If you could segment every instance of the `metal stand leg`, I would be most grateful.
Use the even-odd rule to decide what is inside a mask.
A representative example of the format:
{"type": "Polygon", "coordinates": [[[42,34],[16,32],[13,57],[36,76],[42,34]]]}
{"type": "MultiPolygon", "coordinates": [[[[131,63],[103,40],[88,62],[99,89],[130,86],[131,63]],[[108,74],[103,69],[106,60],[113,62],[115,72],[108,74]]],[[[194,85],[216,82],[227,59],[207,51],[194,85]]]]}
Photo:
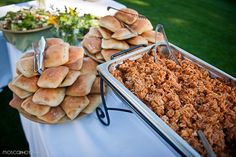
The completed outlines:
{"type": "Polygon", "coordinates": [[[100,78],[100,91],[103,105],[104,111],[99,107],[96,108],[96,113],[99,120],[103,125],[108,126],[110,125],[110,117],[108,112],[109,110],[120,111],[125,112],[132,113],[132,111],[124,109],[117,108],[113,108],[107,107],[104,94],[104,82],[102,78],[100,78]]]}

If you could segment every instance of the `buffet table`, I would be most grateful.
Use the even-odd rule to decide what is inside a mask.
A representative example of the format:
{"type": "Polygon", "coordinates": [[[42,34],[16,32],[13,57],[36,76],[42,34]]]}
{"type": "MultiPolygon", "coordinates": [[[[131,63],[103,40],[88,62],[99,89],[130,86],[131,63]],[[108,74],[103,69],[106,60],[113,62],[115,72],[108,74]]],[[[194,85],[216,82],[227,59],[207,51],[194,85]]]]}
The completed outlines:
{"type": "MultiPolygon", "coordinates": [[[[157,136],[144,125],[141,120],[137,118],[134,114],[114,111],[110,112],[111,124],[107,127],[101,124],[98,119],[95,112],[90,115],[82,117],[70,122],[63,124],[51,125],[35,123],[21,116],[22,123],[30,149],[31,156],[44,156],[53,157],[66,156],[71,157],[76,156],[95,157],[108,156],[106,157],[114,156],[121,157],[132,156],[139,157],[148,156],[152,157],[157,156],[167,156],[169,157],[177,155],[172,148],[168,147],[164,141],[158,136],[157,136]]],[[[126,108],[126,105],[121,102],[112,92],[109,92],[107,99],[109,106],[126,108]]]]}
{"type": "MultiPolygon", "coordinates": [[[[111,124],[108,127],[99,122],[95,112],[89,115],[80,117],[72,121],[61,124],[50,125],[37,123],[27,119],[22,115],[20,116],[23,128],[29,145],[30,153],[32,157],[62,157],[66,156],[71,157],[76,156],[93,157],[110,156],[115,157],[130,156],[141,157],[146,156],[150,157],[159,156],[179,156],[175,150],[165,142],[162,138],[147,127],[135,114],[116,111],[110,111],[111,124]]],[[[117,8],[121,8],[125,6],[113,1],[100,0],[95,3],[80,1],[78,0],[78,7],[83,7],[83,13],[95,11],[95,12],[103,15],[108,13],[104,10],[109,4],[117,8]],[[85,6],[89,8],[87,11],[85,6]]],[[[10,68],[4,71],[8,71],[7,77],[15,76],[15,64],[16,62],[22,54],[22,53],[11,44],[7,42],[8,55],[10,59],[10,68]],[[12,74],[9,74],[10,69],[12,74]]],[[[107,105],[110,107],[114,107],[126,109],[131,109],[125,104],[109,89],[108,95],[106,97],[107,105]]],[[[23,7],[30,4],[34,5],[36,3],[34,2],[24,3],[23,7]]],[[[15,5],[5,7],[5,11],[12,8],[15,5]]],[[[68,3],[64,0],[63,4],[72,5],[75,3],[68,3]]],[[[17,5],[18,7],[23,5],[21,4],[17,5]]],[[[61,5],[62,3],[56,3],[61,5]]]]}

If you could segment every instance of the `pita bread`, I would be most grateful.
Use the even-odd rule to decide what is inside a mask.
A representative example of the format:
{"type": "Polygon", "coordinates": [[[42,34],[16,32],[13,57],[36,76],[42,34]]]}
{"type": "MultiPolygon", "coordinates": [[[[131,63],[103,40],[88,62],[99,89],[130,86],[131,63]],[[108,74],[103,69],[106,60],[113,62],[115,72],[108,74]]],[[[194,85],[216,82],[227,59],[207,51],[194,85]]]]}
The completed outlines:
{"type": "Polygon", "coordinates": [[[117,53],[121,51],[120,50],[108,49],[103,49],[101,52],[101,53],[103,56],[105,60],[106,61],[112,60],[111,59],[111,57],[112,55],[117,53]]]}
{"type": "Polygon", "coordinates": [[[48,111],[49,113],[50,108],[49,106],[37,104],[33,103],[32,99],[32,95],[31,97],[29,97],[23,101],[23,103],[21,105],[22,108],[27,112],[32,115],[39,116],[45,115],[48,111]]]}
{"type": "Polygon", "coordinates": [[[70,96],[66,96],[62,103],[61,102],[61,106],[66,113],[67,116],[72,120],[76,118],[79,114],[89,103],[89,101],[87,97],[85,96],[80,97],[70,96]]]}
{"type": "Polygon", "coordinates": [[[94,37],[90,37],[88,38],[84,38],[83,42],[82,40],[82,44],[89,52],[89,53],[93,54],[97,53],[101,51],[101,39],[99,38],[94,37]]]}
{"type": "Polygon", "coordinates": [[[93,37],[102,38],[102,36],[99,30],[97,29],[99,28],[93,27],[92,27],[88,30],[90,31],[86,34],[85,38],[88,37],[93,37]]]}
{"type": "MultiPolygon", "coordinates": [[[[93,83],[90,93],[93,94],[100,94],[100,77],[96,77],[95,81],[93,83]]],[[[105,91],[104,90],[104,92],[105,92],[105,91]]]]}
{"type": "Polygon", "coordinates": [[[81,58],[76,61],[72,63],[68,64],[65,65],[71,70],[78,70],[76,71],[81,70],[83,63],[83,58],[81,58]]]}
{"type": "Polygon", "coordinates": [[[61,43],[63,44],[59,44],[53,45],[47,48],[45,52],[44,62],[44,66],[47,67],[54,67],[62,65],[68,62],[69,60],[69,44],[67,43],[61,43]]]}
{"type": "Polygon", "coordinates": [[[22,60],[22,58],[26,58],[29,57],[34,56],[34,52],[26,52],[28,53],[24,53],[21,58],[22,60]]]}
{"type": "Polygon", "coordinates": [[[12,84],[14,83],[10,82],[8,85],[9,89],[11,89],[11,91],[13,91],[16,95],[22,99],[26,98],[33,94],[33,93],[26,91],[12,84]]]}
{"type": "MultiPolygon", "coordinates": [[[[100,94],[100,82],[101,78],[97,76],[94,82],[93,83],[90,93],[91,94],[100,94]]],[[[105,95],[108,91],[107,84],[105,84],[103,90],[104,88],[104,93],[105,95]]]]}
{"type": "Polygon", "coordinates": [[[102,36],[102,38],[106,39],[110,39],[111,38],[112,32],[104,28],[100,27],[98,29],[102,36]]]}
{"type": "Polygon", "coordinates": [[[82,47],[74,46],[70,46],[69,51],[69,61],[64,65],[69,65],[77,61],[78,60],[83,58],[84,56],[84,49],[82,47]]]}
{"type": "Polygon", "coordinates": [[[89,114],[93,112],[99,105],[100,103],[101,105],[102,101],[100,94],[90,94],[87,96],[89,100],[89,105],[88,103],[87,107],[81,112],[89,114]]]}
{"type": "Polygon", "coordinates": [[[116,13],[114,16],[121,21],[122,21],[127,24],[132,24],[137,20],[138,16],[138,12],[132,9],[128,8],[123,8],[121,9],[117,12],[116,13]]]}
{"type": "Polygon", "coordinates": [[[113,39],[107,39],[109,40],[102,39],[102,48],[105,49],[111,49],[124,50],[129,48],[129,46],[125,41],[121,41],[113,39]]]}
{"type": "Polygon", "coordinates": [[[143,34],[141,33],[151,30],[153,30],[153,27],[151,23],[148,19],[139,18],[130,26],[132,30],[133,30],[139,34],[143,34]]]}
{"type": "Polygon", "coordinates": [[[124,40],[137,36],[138,34],[134,32],[132,32],[128,29],[126,28],[122,28],[120,29],[115,32],[114,33],[111,37],[114,39],[119,40],[124,40]]]}
{"type": "Polygon", "coordinates": [[[48,38],[46,39],[47,45],[47,47],[49,47],[53,45],[62,44],[65,42],[61,39],[59,38],[48,38]]]}
{"type": "Polygon", "coordinates": [[[55,123],[56,123],[65,116],[65,112],[61,109],[62,108],[58,106],[56,107],[51,107],[49,111],[49,112],[42,116],[38,116],[38,118],[48,123],[54,124],[55,123]]]}
{"type": "Polygon", "coordinates": [[[158,42],[163,40],[163,34],[159,32],[156,33],[155,31],[151,30],[149,31],[145,31],[147,32],[142,33],[142,37],[143,37],[147,40],[149,41],[147,42],[155,43],[155,34],[157,38],[156,37],[157,41],[158,42]]]}
{"type": "Polygon", "coordinates": [[[59,87],[63,87],[70,86],[76,81],[80,74],[80,71],[70,70],[66,76],[66,77],[59,87]]]}
{"type": "Polygon", "coordinates": [[[77,80],[76,80],[72,86],[68,87],[66,91],[66,95],[73,96],[85,96],[89,94],[91,90],[93,83],[96,78],[96,75],[94,74],[86,74],[84,75],[80,75],[77,80]]]}
{"type": "Polygon", "coordinates": [[[98,64],[98,63],[94,61],[94,60],[89,57],[84,57],[83,60],[83,64],[81,70],[80,69],[81,75],[90,74],[94,74],[96,75],[97,73],[96,68],[98,64]]]}
{"type": "Polygon", "coordinates": [[[137,37],[134,37],[130,39],[127,40],[127,44],[128,43],[132,45],[135,45],[146,44],[147,46],[148,42],[144,37],[140,36],[135,36],[137,37]]]}
{"type": "Polygon", "coordinates": [[[109,30],[112,32],[114,32],[120,29],[121,27],[122,29],[122,26],[120,22],[114,17],[110,15],[106,15],[108,16],[105,16],[101,18],[100,18],[98,22],[100,26],[109,30]]]}
{"type": "Polygon", "coordinates": [[[22,74],[18,76],[17,77],[13,82],[13,86],[14,85],[26,91],[34,93],[39,87],[37,86],[38,76],[34,76],[30,78],[28,78],[24,76],[22,74]]]}
{"type": "Polygon", "coordinates": [[[38,75],[38,73],[34,71],[34,56],[30,56],[32,57],[28,57],[20,59],[16,64],[16,66],[20,73],[24,75],[26,77],[32,77],[38,75]]]}
{"type": "Polygon", "coordinates": [[[38,83],[37,83],[39,87],[44,88],[55,88],[59,87],[59,86],[62,82],[68,73],[69,72],[69,68],[65,66],[57,66],[59,67],[54,67],[46,69],[39,78],[38,83]]]}
{"type": "Polygon", "coordinates": [[[39,88],[33,96],[33,97],[32,101],[36,104],[47,105],[53,107],[58,106],[63,100],[65,96],[65,88],[58,88],[54,89],[50,88],[39,88]]]}
{"type": "Polygon", "coordinates": [[[14,108],[18,110],[22,110],[21,105],[23,103],[24,99],[22,99],[19,97],[15,95],[11,101],[10,101],[9,105],[14,108]]]}

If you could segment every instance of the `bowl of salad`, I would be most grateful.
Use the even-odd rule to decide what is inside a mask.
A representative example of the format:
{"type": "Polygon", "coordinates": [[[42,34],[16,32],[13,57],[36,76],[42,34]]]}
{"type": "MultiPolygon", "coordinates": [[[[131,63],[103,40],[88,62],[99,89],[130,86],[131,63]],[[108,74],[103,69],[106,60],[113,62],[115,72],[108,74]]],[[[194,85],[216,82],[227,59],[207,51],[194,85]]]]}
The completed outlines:
{"type": "Polygon", "coordinates": [[[84,14],[83,16],[79,16],[76,8],[70,8],[65,7],[65,11],[56,9],[52,13],[39,8],[22,9],[16,12],[11,11],[7,12],[7,13],[4,17],[0,18],[0,31],[1,29],[6,40],[16,46],[20,50],[24,51],[30,48],[32,43],[39,40],[43,36],[46,38],[55,37],[62,38],[66,42],[70,43],[72,45],[77,45],[79,39],[83,39],[84,36],[88,31],[90,27],[98,26],[98,17],[90,14],[84,14]]]}
{"type": "Polygon", "coordinates": [[[16,12],[10,11],[3,17],[0,18],[0,29],[5,32],[18,33],[30,33],[39,31],[51,28],[53,26],[50,24],[48,24],[48,21],[50,14],[51,16],[50,12],[42,10],[42,9],[31,8],[29,9],[22,9],[16,12]]]}
{"type": "Polygon", "coordinates": [[[25,51],[32,48],[32,43],[38,41],[43,35],[46,39],[53,36],[50,30],[54,26],[50,24],[49,25],[48,20],[51,15],[51,13],[38,8],[30,8],[28,9],[22,9],[18,11],[14,12],[15,11],[8,11],[5,16],[0,18],[0,29],[3,33],[4,38],[5,37],[6,41],[14,45],[18,49],[22,51],[25,51]]]}

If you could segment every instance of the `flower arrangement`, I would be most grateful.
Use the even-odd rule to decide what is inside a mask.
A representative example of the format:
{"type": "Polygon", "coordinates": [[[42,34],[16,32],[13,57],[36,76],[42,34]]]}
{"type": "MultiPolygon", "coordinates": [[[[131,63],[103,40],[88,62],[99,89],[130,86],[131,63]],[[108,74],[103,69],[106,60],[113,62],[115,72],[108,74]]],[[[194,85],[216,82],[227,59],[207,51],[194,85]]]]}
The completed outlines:
{"type": "Polygon", "coordinates": [[[77,39],[80,38],[84,38],[82,37],[86,34],[90,27],[98,25],[97,24],[97,19],[95,16],[88,14],[83,15],[85,16],[79,16],[77,11],[75,7],[74,9],[65,7],[65,10],[66,11],[62,12],[57,9],[55,14],[50,15],[48,20],[48,24],[50,24],[54,25],[54,27],[53,31],[55,36],[58,37],[63,38],[63,40],[71,44],[72,45],[77,45],[77,39]]]}

